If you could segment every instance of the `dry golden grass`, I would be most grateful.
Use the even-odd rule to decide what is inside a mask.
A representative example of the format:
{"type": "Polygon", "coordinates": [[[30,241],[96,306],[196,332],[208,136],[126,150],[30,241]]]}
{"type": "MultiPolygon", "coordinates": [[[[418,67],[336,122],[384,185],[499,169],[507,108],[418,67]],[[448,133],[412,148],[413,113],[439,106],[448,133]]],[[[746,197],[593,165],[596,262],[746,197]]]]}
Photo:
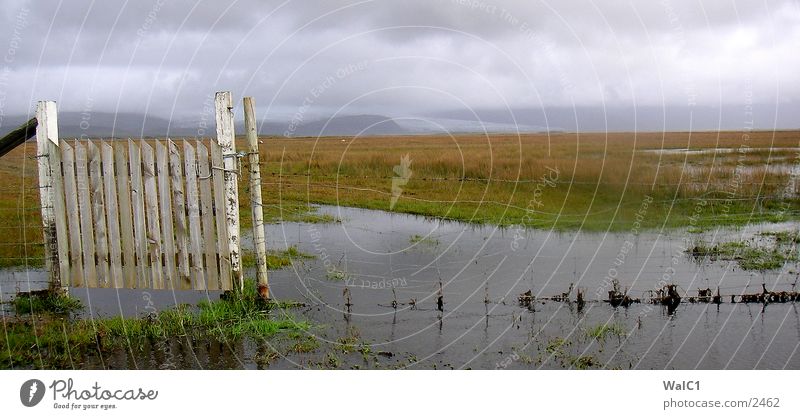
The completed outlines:
{"type": "Polygon", "coordinates": [[[800,147],[800,131],[775,132],[625,133],[496,135],[423,136],[348,138],[265,139],[267,153],[262,151],[262,161],[266,161],[265,187],[271,200],[279,193],[284,202],[338,203],[362,207],[389,210],[394,169],[407,154],[412,172],[393,210],[477,222],[487,222],[505,225],[524,223],[536,227],[573,229],[620,230],[631,224],[645,197],[653,197],[657,204],[649,207],[644,226],[683,226],[694,205],[691,200],[701,197],[712,199],[701,219],[706,224],[741,224],[748,221],[772,220],[793,214],[795,199],[781,196],[789,179],[788,168],[775,168],[776,163],[786,166],[799,162],[797,151],[780,149],[800,147]],[[751,147],[748,153],[733,152],[673,154],[648,151],[659,149],[723,149],[751,147]],[[553,169],[558,169],[557,184],[553,187],[541,180],[553,169]]]}
{"type": "MultiPolygon", "coordinates": [[[[337,204],[426,215],[471,222],[544,228],[624,231],[636,225],[642,228],[687,227],[706,228],[719,225],[739,225],[750,222],[797,219],[798,211],[797,193],[786,194],[790,166],[799,164],[800,131],[771,132],[626,133],[487,135],[309,138],[261,138],[262,182],[268,220],[314,220],[304,212],[309,203],[337,204]],[[659,149],[736,149],[749,146],[749,152],[655,153],[659,149]],[[408,155],[410,176],[402,177],[396,169],[408,155]],[[643,202],[653,201],[642,215],[643,202]],[[397,203],[391,208],[392,196],[397,196],[397,203]]],[[[41,264],[42,251],[34,142],[29,142],[0,159],[1,192],[0,205],[0,266],[41,264]]],[[[243,226],[250,221],[246,178],[242,176],[240,194],[243,226]]],[[[244,140],[238,139],[238,150],[244,149],[244,140]]]]}
{"type": "Polygon", "coordinates": [[[41,266],[43,262],[43,252],[37,165],[35,158],[36,154],[36,148],[35,143],[28,142],[18,147],[0,159],[0,226],[0,267],[13,266],[41,266]]]}

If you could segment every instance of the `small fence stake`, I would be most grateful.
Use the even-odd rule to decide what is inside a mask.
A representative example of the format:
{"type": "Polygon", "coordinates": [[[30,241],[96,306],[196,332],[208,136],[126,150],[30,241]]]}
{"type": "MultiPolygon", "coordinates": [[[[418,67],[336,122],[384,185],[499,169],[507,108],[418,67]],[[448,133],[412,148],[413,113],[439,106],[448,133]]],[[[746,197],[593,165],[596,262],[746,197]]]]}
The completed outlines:
{"type": "Polygon", "coordinates": [[[262,299],[269,299],[269,289],[267,267],[266,240],[263,219],[263,209],[261,189],[261,180],[259,162],[259,150],[256,119],[254,109],[255,105],[252,97],[243,97],[245,129],[249,148],[249,182],[253,229],[253,237],[255,250],[258,293],[262,299]]]}
{"type": "Polygon", "coordinates": [[[236,286],[243,292],[243,280],[241,267],[238,187],[237,160],[235,147],[234,120],[231,92],[225,91],[216,93],[215,99],[217,143],[222,149],[225,172],[224,176],[225,184],[226,220],[229,245],[234,282],[238,282],[236,286]]]}

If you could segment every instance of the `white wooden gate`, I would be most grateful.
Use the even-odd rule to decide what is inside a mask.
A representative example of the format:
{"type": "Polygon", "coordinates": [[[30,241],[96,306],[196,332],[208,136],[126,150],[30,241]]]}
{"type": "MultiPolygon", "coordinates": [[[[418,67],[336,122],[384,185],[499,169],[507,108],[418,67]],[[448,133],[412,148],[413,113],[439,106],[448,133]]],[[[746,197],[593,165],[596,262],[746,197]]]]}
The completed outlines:
{"type": "Polygon", "coordinates": [[[66,141],[58,138],[55,102],[39,102],[37,135],[42,212],[46,247],[46,266],[51,276],[51,283],[66,287],[93,287],[216,290],[230,290],[241,281],[239,238],[237,167],[233,136],[233,116],[228,92],[217,93],[217,112],[218,138],[214,140],[123,140],[103,141],[81,140],[66,141]]]}

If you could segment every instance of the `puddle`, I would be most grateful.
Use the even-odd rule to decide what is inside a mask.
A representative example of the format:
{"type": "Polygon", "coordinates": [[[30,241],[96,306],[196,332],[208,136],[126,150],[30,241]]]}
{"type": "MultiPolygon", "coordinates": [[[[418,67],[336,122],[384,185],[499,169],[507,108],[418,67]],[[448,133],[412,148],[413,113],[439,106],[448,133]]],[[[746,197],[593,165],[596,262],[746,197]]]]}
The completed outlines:
{"type": "MultiPolygon", "coordinates": [[[[332,341],[354,331],[377,352],[391,353],[406,360],[403,366],[411,368],[571,368],[581,356],[590,357],[594,367],[655,369],[800,368],[800,317],[796,303],[770,304],[682,304],[672,315],[661,307],[643,304],[614,308],[603,302],[615,278],[633,297],[641,298],[664,282],[677,284],[680,290],[695,296],[698,288],[719,288],[724,296],[759,290],[763,281],[769,289],[788,290],[797,279],[797,265],[786,266],[782,273],[743,272],[734,262],[716,262],[699,265],[686,256],[687,241],[699,236],[676,230],[638,234],[564,233],[500,228],[439,221],[414,216],[348,208],[324,207],[320,210],[344,220],[336,224],[287,223],[267,226],[268,248],[280,249],[293,245],[316,258],[303,260],[284,270],[270,272],[270,285],[274,298],[303,301],[309,305],[301,315],[328,327],[313,332],[322,340],[332,341]],[[571,284],[584,290],[588,303],[580,311],[576,305],[551,301],[537,302],[532,310],[518,305],[517,296],[528,290],[538,297],[552,297],[566,291],[571,284]],[[589,338],[589,330],[604,324],[623,330],[619,335],[600,340],[589,338]],[[437,311],[437,294],[442,281],[444,313],[437,311]],[[348,315],[343,295],[347,287],[353,305],[348,315]],[[553,342],[563,342],[563,349],[555,348],[553,342]]],[[[142,315],[181,302],[195,303],[218,295],[195,292],[72,289],[72,293],[91,305],[94,315],[142,315]]],[[[257,344],[247,343],[208,355],[209,348],[200,348],[207,366],[225,368],[256,368],[257,344]]],[[[794,223],[703,232],[706,242],[750,238],[763,229],[771,231],[795,229],[794,223]]],[[[303,364],[304,355],[289,355],[270,364],[274,368],[295,368],[303,364]]],[[[21,281],[3,273],[0,277],[3,293],[21,281]]],[[[195,357],[179,365],[190,368],[204,366],[195,357]]],[[[117,366],[131,368],[129,359],[117,366]]],[[[145,362],[136,366],[159,367],[145,362]]]]}

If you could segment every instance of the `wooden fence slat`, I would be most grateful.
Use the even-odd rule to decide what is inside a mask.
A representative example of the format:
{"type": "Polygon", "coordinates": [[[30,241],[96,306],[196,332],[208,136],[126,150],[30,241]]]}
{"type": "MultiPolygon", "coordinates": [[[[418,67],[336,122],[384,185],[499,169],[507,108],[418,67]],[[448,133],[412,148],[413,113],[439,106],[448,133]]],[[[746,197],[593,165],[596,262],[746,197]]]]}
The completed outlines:
{"type": "Polygon", "coordinates": [[[77,190],[75,174],[75,160],[73,148],[65,141],[61,141],[63,172],[64,189],[65,197],[65,208],[69,233],[69,261],[70,267],[69,282],[68,286],[81,287],[84,285],[83,280],[83,269],[81,233],[77,190]]]}
{"type": "Polygon", "coordinates": [[[168,289],[175,289],[177,284],[177,274],[175,258],[176,253],[173,232],[173,224],[170,187],[169,158],[166,148],[161,141],[156,141],[156,165],[158,180],[158,185],[159,201],[161,216],[161,228],[164,259],[166,267],[166,279],[164,287],[168,289]]]}
{"type": "Polygon", "coordinates": [[[243,289],[240,248],[239,204],[238,191],[238,172],[235,142],[233,106],[231,93],[227,91],[216,92],[215,99],[215,112],[217,136],[217,142],[222,149],[226,198],[225,202],[227,226],[225,230],[229,239],[230,264],[237,288],[243,289]]]}
{"type": "Polygon", "coordinates": [[[203,258],[202,245],[203,239],[201,227],[198,183],[197,174],[197,158],[195,150],[190,143],[184,140],[184,158],[186,185],[186,194],[188,215],[191,256],[191,262],[193,274],[193,281],[194,289],[198,290],[202,290],[206,289],[206,285],[203,264],[203,258]]]}
{"type": "Polygon", "coordinates": [[[214,220],[212,198],[212,188],[211,169],[209,165],[209,159],[208,150],[199,139],[196,144],[196,148],[198,156],[200,200],[200,207],[204,240],[203,241],[207,283],[207,290],[219,290],[219,276],[218,271],[216,241],[214,229],[214,220]]]}
{"type": "Polygon", "coordinates": [[[59,279],[62,287],[69,287],[70,264],[68,259],[69,251],[65,200],[62,167],[62,150],[60,149],[57,137],[52,141],[48,141],[49,145],[49,158],[51,166],[51,174],[53,201],[55,217],[56,243],[56,250],[58,259],[59,279]]]}
{"type": "Polygon", "coordinates": [[[121,288],[123,283],[123,278],[121,254],[121,238],[119,218],[119,210],[117,194],[113,148],[105,142],[101,142],[102,153],[103,175],[104,190],[106,201],[108,232],[111,271],[111,286],[115,288],[121,288]]]}
{"type": "Polygon", "coordinates": [[[110,273],[107,232],[106,219],[105,215],[106,213],[102,177],[102,162],[99,149],[92,141],[88,141],[89,163],[89,171],[91,191],[91,197],[93,216],[95,231],[95,246],[97,258],[98,285],[102,287],[107,287],[110,283],[110,273]]]}
{"type": "Polygon", "coordinates": [[[95,261],[94,232],[94,226],[92,218],[92,206],[91,204],[87,164],[88,166],[87,152],[85,146],[79,142],[75,142],[76,182],[81,224],[84,278],[87,287],[97,287],[97,277],[95,261]]]}
{"type": "Polygon", "coordinates": [[[181,158],[177,147],[173,141],[169,140],[168,143],[170,162],[170,172],[172,183],[173,212],[175,225],[177,254],[180,279],[179,284],[179,289],[191,289],[192,285],[190,273],[188,251],[188,230],[185,207],[185,196],[184,191],[181,158]]]}
{"type": "Polygon", "coordinates": [[[144,195],[142,176],[141,148],[130,139],[128,139],[130,166],[130,174],[135,246],[137,270],[137,288],[149,288],[151,284],[151,276],[149,271],[147,233],[145,228],[144,195]]]}
{"type": "Polygon", "coordinates": [[[108,287],[110,283],[110,272],[105,201],[103,187],[102,160],[99,148],[90,139],[87,143],[89,180],[93,222],[95,235],[94,240],[98,281],[97,287],[108,287]]]}
{"type": "Polygon", "coordinates": [[[220,270],[220,289],[225,290],[232,290],[232,271],[227,230],[224,173],[224,164],[223,160],[222,149],[215,141],[210,141],[211,153],[211,165],[214,201],[214,208],[217,236],[217,242],[220,270]]]}
{"type": "Polygon", "coordinates": [[[137,279],[135,257],[134,236],[132,220],[131,194],[130,191],[128,159],[125,152],[125,148],[124,144],[116,144],[114,148],[116,164],[117,174],[118,202],[119,206],[121,234],[123,265],[123,282],[124,288],[132,289],[136,287],[137,283],[137,279]]]}
{"type": "Polygon", "coordinates": [[[152,288],[157,289],[164,289],[163,272],[161,260],[161,231],[158,207],[158,199],[156,183],[156,175],[153,148],[144,141],[146,140],[141,140],[141,148],[142,152],[146,216],[147,222],[147,238],[149,247],[150,263],[152,274],[152,288]]]}

